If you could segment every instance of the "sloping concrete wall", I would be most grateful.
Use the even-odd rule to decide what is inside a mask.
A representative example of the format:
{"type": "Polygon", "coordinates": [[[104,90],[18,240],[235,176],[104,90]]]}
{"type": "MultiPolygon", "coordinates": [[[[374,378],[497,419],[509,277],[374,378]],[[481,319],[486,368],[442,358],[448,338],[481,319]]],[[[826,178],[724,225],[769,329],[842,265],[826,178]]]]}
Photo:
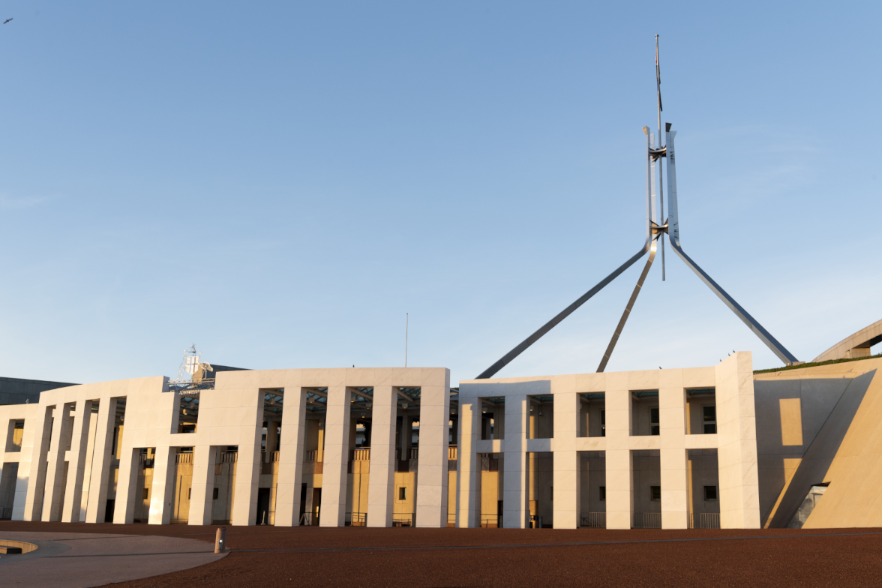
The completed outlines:
{"type": "Polygon", "coordinates": [[[830,483],[828,491],[803,527],[821,527],[878,526],[882,520],[882,502],[878,504],[879,516],[874,524],[865,517],[875,507],[879,476],[872,473],[882,462],[882,377],[876,375],[882,366],[882,360],[870,360],[755,375],[755,396],[757,420],[760,507],[763,527],[787,527],[812,485],[830,483]],[[880,455],[878,464],[874,460],[873,452],[880,455]]]}

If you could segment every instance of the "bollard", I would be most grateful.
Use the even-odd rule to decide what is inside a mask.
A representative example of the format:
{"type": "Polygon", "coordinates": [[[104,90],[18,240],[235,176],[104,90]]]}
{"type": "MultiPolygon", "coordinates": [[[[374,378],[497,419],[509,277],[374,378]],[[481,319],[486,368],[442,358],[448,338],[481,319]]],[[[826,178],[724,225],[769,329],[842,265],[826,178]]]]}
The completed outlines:
{"type": "Polygon", "coordinates": [[[217,529],[216,536],[215,549],[214,553],[222,553],[226,551],[226,527],[221,527],[217,529]]]}

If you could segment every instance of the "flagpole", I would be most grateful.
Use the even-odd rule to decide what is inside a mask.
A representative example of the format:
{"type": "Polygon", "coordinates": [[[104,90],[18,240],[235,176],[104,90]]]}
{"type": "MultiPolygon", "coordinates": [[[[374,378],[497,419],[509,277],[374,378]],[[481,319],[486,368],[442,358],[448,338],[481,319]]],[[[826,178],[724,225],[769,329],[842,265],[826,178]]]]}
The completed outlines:
{"type": "MultiPolygon", "coordinates": [[[[660,91],[660,72],[658,35],[655,36],[656,44],[656,59],[658,123],[657,148],[662,149],[661,118],[662,105],[660,91]]],[[[663,167],[661,161],[661,157],[656,159],[658,167],[659,195],[659,208],[660,212],[659,225],[665,225],[663,197],[663,167]]],[[[664,238],[664,231],[658,236],[661,242],[662,280],[665,281],[665,261],[664,238]]]]}

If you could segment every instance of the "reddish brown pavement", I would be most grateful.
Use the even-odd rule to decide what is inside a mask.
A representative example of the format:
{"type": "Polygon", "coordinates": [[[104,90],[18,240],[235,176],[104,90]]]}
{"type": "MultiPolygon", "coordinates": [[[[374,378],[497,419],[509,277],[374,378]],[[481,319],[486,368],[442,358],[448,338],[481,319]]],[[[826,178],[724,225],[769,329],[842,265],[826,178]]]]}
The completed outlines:
{"type": "MultiPolygon", "coordinates": [[[[415,529],[228,527],[228,545],[233,553],[221,560],[204,566],[116,585],[129,587],[228,586],[547,586],[882,586],[882,529],[675,531],[645,530],[617,531],[595,530],[415,529]]],[[[53,531],[163,535],[213,541],[216,527],[131,525],[127,526],[42,523],[0,522],[0,531],[53,531]]]]}

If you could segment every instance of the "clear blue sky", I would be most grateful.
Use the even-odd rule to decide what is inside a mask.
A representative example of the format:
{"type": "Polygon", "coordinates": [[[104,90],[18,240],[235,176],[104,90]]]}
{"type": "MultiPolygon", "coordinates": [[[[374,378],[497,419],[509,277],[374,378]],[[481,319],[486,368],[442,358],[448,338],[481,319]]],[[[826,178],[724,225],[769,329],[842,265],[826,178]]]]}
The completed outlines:
{"type": "MultiPolygon", "coordinates": [[[[554,2],[3,2],[0,16],[15,18],[0,31],[0,375],[82,382],[175,373],[185,348],[194,342],[209,362],[257,369],[403,365],[405,312],[410,312],[410,366],[449,366],[453,381],[472,378],[633,254],[643,242],[644,172],[642,125],[655,125],[654,34],[661,34],[664,118],[676,127],[682,243],[687,252],[801,360],[809,360],[838,340],[882,316],[882,274],[879,260],[882,58],[878,35],[882,3],[694,3],[690,4],[554,2]]],[[[781,363],[667,248],[667,282],[654,267],[607,370],[713,365],[733,350],[752,350],[757,369],[781,363]]],[[[594,372],[640,271],[641,262],[508,367],[499,376],[594,372]]]]}

